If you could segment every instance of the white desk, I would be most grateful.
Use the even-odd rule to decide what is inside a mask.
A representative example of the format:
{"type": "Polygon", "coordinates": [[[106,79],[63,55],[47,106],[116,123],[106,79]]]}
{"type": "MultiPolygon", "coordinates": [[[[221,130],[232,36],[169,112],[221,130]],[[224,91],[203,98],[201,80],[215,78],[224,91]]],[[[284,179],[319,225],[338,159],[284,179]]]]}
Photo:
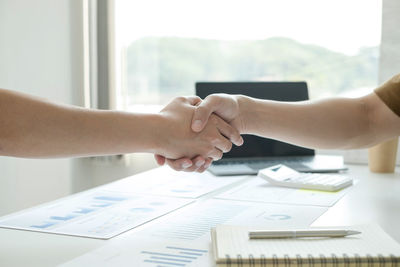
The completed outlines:
{"type": "MultiPolygon", "coordinates": [[[[395,239],[400,242],[400,169],[394,174],[371,174],[366,166],[351,165],[348,173],[359,180],[359,183],[346,195],[317,220],[312,226],[344,225],[359,224],[372,222],[376,222],[395,239]]],[[[66,236],[40,233],[16,230],[0,229],[0,266],[53,266],[68,261],[89,251],[97,248],[111,241],[106,241],[95,239],[66,236]]],[[[209,196],[214,195],[211,192],[209,196]]]]}
{"type": "Polygon", "coordinates": [[[346,195],[317,220],[313,224],[313,226],[340,225],[362,224],[372,222],[376,222],[389,234],[400,243],[400,174],[398,168],[394,174],[380,174],[370,173],[367,166],[358,166],[354,165],[350,167],[349,174],[359,180],[359,183],[346,195]]]}

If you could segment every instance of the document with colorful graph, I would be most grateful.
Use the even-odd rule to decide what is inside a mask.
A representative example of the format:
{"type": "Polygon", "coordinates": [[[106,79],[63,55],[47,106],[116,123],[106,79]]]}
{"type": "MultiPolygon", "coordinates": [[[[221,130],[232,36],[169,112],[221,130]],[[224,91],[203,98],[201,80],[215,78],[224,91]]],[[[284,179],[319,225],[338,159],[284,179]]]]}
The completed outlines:
{"type": "Polygon", "coordinates": [[[69,235],[89,237],[103,239],[107,239],[175,210],[190,203],[191,200],[179,198],[151,196],[145,196],[132,194],[113,192],[102,190],[92,190],[90,191],[68,197],[36,207],[16,213],[0,218],[0,227],[69,235]]]}

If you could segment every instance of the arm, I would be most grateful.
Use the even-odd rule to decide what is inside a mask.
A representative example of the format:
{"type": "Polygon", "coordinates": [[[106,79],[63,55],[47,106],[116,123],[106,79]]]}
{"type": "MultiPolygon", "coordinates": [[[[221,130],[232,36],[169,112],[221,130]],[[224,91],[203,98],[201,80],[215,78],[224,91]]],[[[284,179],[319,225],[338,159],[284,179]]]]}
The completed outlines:
{"type": "MultiPolygon", "coordinates": [[[[393,77],[376,90],[380,95],[379,98],[375,92],[357,99],[335,98],[316,101],[308,101],[292,103],[262,100],[239,95],[235,96],[223,94],[216,94],[208,96],[196,109],[192,122],[192,130],[198,132],[203,128],[210,114],[214,113],[222,118],[238,129],[241,134],[254,134],[312,148],[339,149],[347,149],[369,147],[400,135],[400,86],[400,74],[393,77]],[[385,99],[384,103],[381,99],[385,99]]],[[[180,169],[179,163],[190,159],[185,158],[167,162],[176,169],[180,169]]],[[[203,157],[199,157],[192,160],[195,162],[203,157]]]]}
{"type": "Polygon", "coordinates": [[[235,96],[239,106],[239,115],[231,122],[241,125],[240,132],[267,137],[302,146],[312,148],[335,149],[344,149],[365,148],[400,135],[400,118],[387,107],[374,92],[366,96],[354,99],[340,98],[334,98],[316,101],[307,101],[294,103],[260,100],[242,96],[235,96]]]}
{"type": "MultiPolygon", "coordinates": [[[[393,112],[374,92],[366,96],[354,99],[342,98],[334,98],[322,100],[289,103],[256,99],[240,95],[235,96],[220,94],[210,95],[197,107],[192,122],[192,131],[200,131],[210,114],[214,113],[221,117],[238,129],[241,134],[252,134],[275,139],[302,146],[319,149],[349,149],[369,147],[400,135],[400,117],[393,112]]],[[[175,161],[171,160],[167,163],[176,170],[181,170],[180,164],[185,161],[191,162],[187,157],[175,161]]],[[[191,160],[196,164],[202,157],[191,160]]]]}
{"type": "Polygon", "coordinates": [[[217,159],[222,156],[222,152],[230,149],[231,143],[221,135],[230,131],[236,132],[222,121],[217,119],[207,125],[201,133],[194,133],[190,128],[190,123],[194,110],[193,106],[200,100],[196,98],[178,98],[173,101],[158,114],[138,114],[115,111],[90,110],[71,106],[54,104],[47,101],[11,91],[0,89],[0,155],[35,158],[82,156],[143,152],[157,153],[169,158],[192,157],[200,155],[217,159]]]}

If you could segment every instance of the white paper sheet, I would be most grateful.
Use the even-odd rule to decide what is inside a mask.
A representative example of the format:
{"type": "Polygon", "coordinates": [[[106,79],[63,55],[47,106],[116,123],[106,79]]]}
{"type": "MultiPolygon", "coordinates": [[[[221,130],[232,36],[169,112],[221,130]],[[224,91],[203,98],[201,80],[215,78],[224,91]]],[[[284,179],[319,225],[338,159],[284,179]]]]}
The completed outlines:
{"type": "Polygon", "coordinates": [[[75,195],[30,209],[0,218],[0,227],[7,228],[20,229],[43,232],[70,235],[107,239],[170,212],[191,202],[191,200],[166,197],[146,196],[112,192],[101,190],[92,190],[87,192],[75,195]]]}
{"type": "Polygon", "coordinates": [[[167,167],[161,167],[79,194],[68,197],[37,207],[0,218],[0,227],[79,236],[107,239],[154,219],[191,202],[181,198],[196,198],[235,182],[243,180],[247,176],[233,177],[217,177],[207,172],[202,174],[194,173],[177,172],[167,167]]]}
{"type": "Polygon", "coordinates": [[[324,207],[306,206],[299,208],[298,206],[262,203],[232,201],[227,200],[212,199],[201,202],[195,203],[183,209],[177,211],[161,220],[153,226],[146,228],[141,232],[149,236],[171,239],[182,240],[194,240],[205,237],[209,239],[210,228],[220,224],[247,225],[271,227],[304,227],[309,225],[328,209],[324,207]]]}
{"type": "Polygon", "coordinates": [[[133,267],[168,267],[201,267],[214,266],[213,259],[210,255],[211,245],[209,242],[191,242],[191,243],[147,237],[141,235],[139,236],[134,236],[129,239],[119,240],[112,240],[109,244],[102,247],[66,263],[59,266],[68,267],[95,266],[123,267],[126,266],[133,267]]]}
{"type": "Polygon", "coordinates": [[[266,181],[258,177],[254,177],[254,178],[231,189],[217,196],[218,198],[225,199],[248,201],[264,202],[269,203],[277,203],[301,205],[308,205],[329,207],[333,205],[349,191],[352,187],[346,188],[337,192],[330,192],[314,190],[296,189],[274,186],[270,184],[266,181]]]}
{"type": "Polygon", "coordinates": [[[242,180],[249,176],[240,176],[218,177],[208,172],[200,173],[177,172],[167,167],[161,167],[132,176],[107,185],[107,190],[119,192],[123,192],[147,194],[178,197],[193,198],[197,198],[203,195],[211,192],[238,181],[242,180]]]}
{"type": "Polygon", "coordinates": [[[304,227],[309,225],[328,209],[321,207],[304,206],[300,208],[296,206],[221,200],[208,200],[203,202],[199,202],[181,209],[154,222],[149,226],[143,226],[143,230],[114,239],[106,245],[62,265],[66,267],[81,266],[134,266],[143,267],[170,266],[200,266],[205,267],[214,265],[213,256],[211,252],[210,228],[222,223],[234,225],[251,225],[275,228],[280,227],[304,227]],[[188,256],[193,258],[182,258],[182,256],[188,256]]]}

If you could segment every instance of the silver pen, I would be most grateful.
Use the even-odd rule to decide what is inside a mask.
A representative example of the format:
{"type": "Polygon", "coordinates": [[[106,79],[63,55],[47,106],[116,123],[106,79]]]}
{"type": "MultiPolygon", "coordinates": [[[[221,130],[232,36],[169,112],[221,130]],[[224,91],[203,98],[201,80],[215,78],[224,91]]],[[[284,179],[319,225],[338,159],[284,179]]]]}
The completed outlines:
{"type": "Polygon", "coordinates": [[[261,230],[249,231],[249,239],[265,239],[286,238],[291,238],[314,237],[344,237],[346,236],[359,234],[362,232],[350,230],[326,229],[310,229],[306,230],[271,230],[265,231],[261,230]]]}

